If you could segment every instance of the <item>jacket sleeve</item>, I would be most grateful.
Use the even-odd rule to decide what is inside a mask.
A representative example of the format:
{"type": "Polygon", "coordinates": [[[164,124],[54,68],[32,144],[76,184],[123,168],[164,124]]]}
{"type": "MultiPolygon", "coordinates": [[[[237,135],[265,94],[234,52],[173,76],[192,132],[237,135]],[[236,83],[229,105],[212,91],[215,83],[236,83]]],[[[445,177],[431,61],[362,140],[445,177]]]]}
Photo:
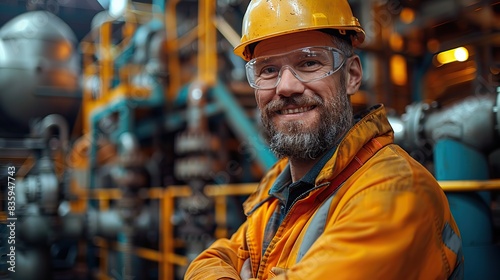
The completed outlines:
{"type": "Polygon", "coordinates": [[[204,251],[191,262],[184,277],[185,280],[213,280],[225,278],[236,279],[240,279],[239,272],[243,263],[248,256],[241,248],[244,248],[244,244],[247,222],[244,222],[229,240],[225,238],[217,240],[208,248],[204,251]]]}
{"type": "Polygon", "coordinates": [[[286,273],[280,275],[273,280],[284,279],[290,280],[297,279],[334,279],[338,280],[347,279],[351,280],[362,279],[446,279],[450,271],[445,258],[445,252],[440,243],[442,239],[440,225],[444,222],[436,213],[442,207],[442,198],[437,191],[429,195],[408,186],[408,182],[401,184],[393,181],[387,182],[365,189],[350,199],[339,211],[336,221],[329,221],[324,232],[311,247],[300,262],[289,268],[286,273]]]}

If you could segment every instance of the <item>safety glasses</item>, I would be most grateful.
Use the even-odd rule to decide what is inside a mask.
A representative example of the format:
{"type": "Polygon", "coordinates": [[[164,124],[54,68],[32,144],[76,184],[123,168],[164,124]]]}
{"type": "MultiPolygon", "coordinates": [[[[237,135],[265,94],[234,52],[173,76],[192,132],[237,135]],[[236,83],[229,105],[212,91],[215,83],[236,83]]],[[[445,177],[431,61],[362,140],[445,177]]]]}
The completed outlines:
{"type": "Polygon", "coordinates": [[[276,55],[258,57],[251,60],[246,64],[246,74],[250,86],[256,89],[267,90],[276,88],[280,81],[284,69],[288,69],[299,81],[306,83],[316,81],[331,75],[338,71],[343,65],[347,58],[340,50],[332,47],[320,46],[315,47],[308,47],[295,50],[287,53],[276,55]]]}

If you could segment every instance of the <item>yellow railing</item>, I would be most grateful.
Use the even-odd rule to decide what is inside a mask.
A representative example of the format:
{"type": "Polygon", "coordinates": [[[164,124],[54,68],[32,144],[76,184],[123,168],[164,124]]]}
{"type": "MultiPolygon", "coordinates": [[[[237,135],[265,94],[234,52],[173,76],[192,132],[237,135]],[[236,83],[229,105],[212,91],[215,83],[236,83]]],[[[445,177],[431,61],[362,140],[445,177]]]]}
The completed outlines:
{"type": "Polygon", "coordinates": [[[493,180],[465,180],[443,181],[439,181],[440,185],[445,192],[474,191],[481,191],[500,190],[500,179],[493,180]]]}
{"type": "MultiPolygon", "coordinates": [[[[175,210],[175,200],[184,197],[188,197],[192,195],[191,189],[187,186],[170,186],[165,188],[158,187],[149,189],[147,195],[149,199],[157,199],[160,201],[159,232],[160,238],[158,250],[148,248],[134,247],[132,251],[136,256],[149,260],[158,262],[159,270],[159,279],[172,280],[174,277],[175,266],[186,266],[189,260],[184,256],[175,253],[175,242],[174,229],[172,223],[170,222],[175,210]]],[[[253,182],[248,184],[214,185],[207,185],[205,189],[205,194],[210,197],[214,197],[216,205],[215,209],[216,233],[216,238],[227,237],[227,211],[225,198],[228,196],[242,196],[247,195],[254,191],[257,185],[253,182]]],[[[104,273],[108,268],[108,258],[110,250],[117,251],[124,251],[125,249],[122,245],[116,242],[111,242],[103,238],[97,237],[93,237],[93,243],[99,248],[100,268],[99,279],[109,279],[109,276],[104,273]]],[[[119,189],[94,189],[92,190],[79,190],[78,194],[81,198],[88,199],[98,200],[102,210],[106,209],[111,200],[121,200],[122,194],[119,189]]]]}

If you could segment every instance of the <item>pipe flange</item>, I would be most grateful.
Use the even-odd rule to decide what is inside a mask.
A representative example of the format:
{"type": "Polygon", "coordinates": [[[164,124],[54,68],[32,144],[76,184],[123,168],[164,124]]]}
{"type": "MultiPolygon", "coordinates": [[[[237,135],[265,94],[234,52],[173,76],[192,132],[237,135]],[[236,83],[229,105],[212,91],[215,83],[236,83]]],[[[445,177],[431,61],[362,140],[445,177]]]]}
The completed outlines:
{"type": "Polygon", "coordinates": [[[407,133],[406,139],[410,145],[410,149],[417,149],[423,147],[426,143],[424,134],[423,136],[424,126],[425,112],[429,110],[430,106],[426,103],[416,103],[406,107],[406,111],[402,118],[407,127],[405,133],[407,133]]]}

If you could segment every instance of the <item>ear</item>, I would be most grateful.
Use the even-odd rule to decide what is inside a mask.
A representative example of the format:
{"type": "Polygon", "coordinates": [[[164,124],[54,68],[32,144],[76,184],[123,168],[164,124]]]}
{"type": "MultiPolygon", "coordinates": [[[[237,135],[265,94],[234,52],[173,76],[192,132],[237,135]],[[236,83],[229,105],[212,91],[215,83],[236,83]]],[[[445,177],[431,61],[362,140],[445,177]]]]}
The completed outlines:
{"type": "Polygon", "coordinates": [[[346,80],[346,90],[348,95],[352,95],[358,91],[360,87],[362,79],[363,72],[359,56],[355,55],[348,59],[346,63],[347,63],[346,67],[347,71],[346,80]]]}

